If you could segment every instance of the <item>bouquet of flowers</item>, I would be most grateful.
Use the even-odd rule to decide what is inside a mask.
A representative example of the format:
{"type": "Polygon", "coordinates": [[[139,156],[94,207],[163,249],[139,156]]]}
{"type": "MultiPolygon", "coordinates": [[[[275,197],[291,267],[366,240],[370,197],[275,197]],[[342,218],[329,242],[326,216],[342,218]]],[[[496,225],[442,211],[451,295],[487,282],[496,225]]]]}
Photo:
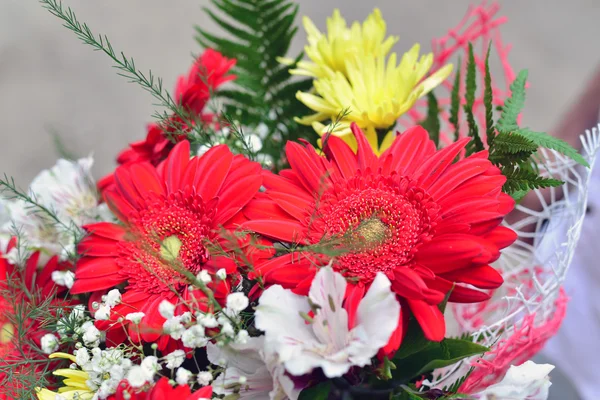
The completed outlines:
{"type": "Polygon", "coordinates": [[[387,35],[385,21],[377,8],[363,22],[348,24],[336,9],[322,32],[306,16],[302,21],[308,39],[303,54],[287,55],[296,27],[297,5],[291,0],[212,0],[206,12],[227,34],[223,37],[199,27],[197,41],[205,48],[170,94],[159,78],[138,69],[133,59],[116,50],[106,36],[95,33],[57,0],[40,0],[43,6],[86,44],[110,57],[119,74],[153,94],[160,108],[142,141],[132,143],[118,155],[114,172],[96,182],[91,175],[92,159],[66,156],[53,167],[40,173],[25,191],[7,177],[0,181],[0,284],[2,311],[0,318],[0,398],[77,399],[430,399],[545,399],[553,366],[528,361],[557,330],[565,313],[566,299],[561,287],[579,236],[585,210],[588,178],[600,141],[596,129],[583,136],[583,155],[557,138],[520,126],[519,115],[524,106],[527,70],[514,74],[498,29],[505,21],[494,4],[474,6],[447,36],[433,41],[433,52],[422,56],[418,43],[400,57],[390,51],[399,38],[387,35]],[[519,201],[532,195],[540,198],[540,209],[526,209],[519,201]],[[558,220],[569,227],[565,236],[548,235],[558,220]],[[489,65],[497,58],[503,77],[492,78],[489,65]],[[516,219],[506,219],[513,210],[521,212],[516,219]]]}

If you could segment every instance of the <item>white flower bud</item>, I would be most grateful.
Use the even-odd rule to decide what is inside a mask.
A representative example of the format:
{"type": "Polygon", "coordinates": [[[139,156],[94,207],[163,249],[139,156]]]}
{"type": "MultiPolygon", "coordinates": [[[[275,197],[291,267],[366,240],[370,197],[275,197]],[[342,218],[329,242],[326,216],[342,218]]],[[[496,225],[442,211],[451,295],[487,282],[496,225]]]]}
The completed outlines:
{"type": "Polygon", "coordinates": [[[227,276],[226,270],[222,268],[218,270],[216,274],[217,278],[221,280],[225,280],[227,276]]]}
{"type": "Polygon", "coordinates": [[[59,343],[58,339],[54,334],[50,333],[48,333],[41,338],[41,347],[42,351],[46,354],[50,354],[57,351],[59,347],[59,343]]]}
{"type": "Polygon", "coordinates": [[[176,382],[180,385],[187,385],[192,375],[192,373],[188,370],[184,368],[178,368],[176,372],[176,382]]]}
{"type": "Polygon", "coordinates": [[[121,303],[121,294],[118,289],[112,289],[107,293],[105,301],[106,305],[107,305],[112,308],[113,307],[120,303],[121,303]]]}
{"type": "Polygon", "coordinates": [[[197,275],[197,279],[205,284],[211,283],[212,279],[210,275],[207,270],[203,270],[197,275]]]}
{"type": "Polygon", "coordinates": [[[135,312],[131,313],[128,313],[125,317],[125,319],[130,321],[135,324],[138,324],[142,321],[141,320],[145,315],[145,313],[141,312],[135,312]]]}
{"type": "Polygon", "coordinates": [[[167,300],[162,300],[160,304],[159,305],[159,312],[162,317],[166,319],[168,319],[173,318],[175,309],[175,305],[171,303],[167,300]]]}
{"type": "Polygon", "coordinates": [[[185,360],[186,356],[186,353],[182,350],[176,350],[163,357],[166,362],[166,367],[170,369],[173,369],[178,367],[182,365],[185,360]]]}
{"type": "Polygon", "coordinates": [[[70,289],[73,286],[74,282],[75,274],[71,271],[53,271],[51,275],[51,278],[53,282],[60,286],[64,286],[70,289]]]}
{"type": "Polygon", "coordinates": [[[99,306],[97,311],[95,312],[94,316],[96,320],[108,320],[110,317],[111,312],[111,308],[107,305],[103,304],[99,306]]]}
{"type": "Polygon", "coordinates": [[[249,300],[244,293],[239,292],[237,293],[232,293],[227,296],[227,308],[237,314],[247,308],[249,304],[249,300]]]}
{"type": "Polygon", "coordinates": [[[201,386],[208,386],[211,382],[213,378],[212,374],[210,372],[206,371],[198,372],[197,381],[201,386]]]}

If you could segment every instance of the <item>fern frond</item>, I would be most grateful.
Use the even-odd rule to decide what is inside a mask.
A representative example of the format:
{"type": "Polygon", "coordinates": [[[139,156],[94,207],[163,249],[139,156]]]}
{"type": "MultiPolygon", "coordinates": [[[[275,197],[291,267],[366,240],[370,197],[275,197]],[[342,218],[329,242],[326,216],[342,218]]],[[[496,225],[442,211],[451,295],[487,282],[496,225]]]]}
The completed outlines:
{"type": "Polygon", "coordinates": [[[529,152],[530,154],[536,151],[539,145],[533,142],[533,141],[518,133],[507,133],[503,132],[498,134],[495,139],[493,145],[494,152],[507,153],[529,152]]]}
{"type": "Polygon", "coordinates": [[[480,138],[477,124],[474,117],[473,110],[476,88],[476,67],[472,44],[469,42],[469,57],[467,65],[466,80],[466,92],[465,96],[466,102],[464,109],[469,130],[469,135],[473,140],[467,145],[467,155],[484,149],[483,143],[480,138]]]}
{"type": "Polygon", "coordinates": [[[500,119],[498,120],[497,127],[500,132],[511,132],[519,129],[517,122],[517,118],[524,106],[525,98],[525,86],[528,74],[528,70],[521,70],[516,78],[510,86],[511,96],[506,100],[502,110],[500,119]]]}
{"type": "Polygon", "coordinates": [[[491,46],[492,42],[490,41],[487,52],[485,62],[484,92],[484,102],[486,122],[486,140],[489,148],[492,146],[495,138],[495,133],[493,117],[493,93],[491,81],[491,76],[489,64],[489,59],[491,50],[491,46]]]}
{"type": "Polygon", "coordinates": [[[457,64],[458,66],[451,94],[451,101],[449,121],[454,127],[455,131],[454,137],[454,141],[456,141],[460,138],[459,129],[459,122],[460,100],[461,70],[460,72],[461,60],[460,57],[457,64]]]}
{"type": "Polygon", "coordinates": [[[589,167],[589,163],[570,145],[562,140],[542,132],[538,132],[532,131],[526,128],[521,128],[515,132],[539,146],[554,150],[572,159],[583,166],[589,167]]]}
{"type": "Polygon", "coordinates": [[[211,33],[200,27],[196,27],[198,43],[205,47],[211,47],[228,57],[237,58],[237,63],[233,71],[237,76],[230,88],[217,93],[224,105],[226,114],[233,116],[251,129],[263,124],[267,127],[268,134],[263,140],[264,145],[262,151],[271,154],[276,160],[280,158],[278,152],[282,149],[281,142],[298,138],[316,139],[316,135],[310,127],[300,126],[292,119],[296,116],[308,113],[304,105],[295,99],[296,91],[308,91],[312,85],[311,79],[296,80],[288,73],[303,57],[302,53],[295,55],[292,65],[283,65],[278,61],[278,57],[285,57],[297,29],[295,22],[299,7],[291,0],[211,0],[212,8],[206,9],[208,16],[230,36],[226,38],[211,33]]]}
{"type": "Polygon", "coordinates": [[[502,168],[502,172],[507,178],[507,180],[503,186],[503,191],[509,194],[520,191],[528,191],[533,189],[559,186],[563,184],[563,182],[559,180],[551,178],[547,178],[539,176],[538,173],[530,169],[510,166],[502,168]]]}
{"type": "Polygon", "coordinates": [[[433,92],[429,92],[427,96],[428,100],[428,110],[426,119],[420,124],[426,129],[429,134],[430,139],[435,143],[436,147],[439,147],[440,123],[439,115],[440,113],[437,100],[433,92]]]}

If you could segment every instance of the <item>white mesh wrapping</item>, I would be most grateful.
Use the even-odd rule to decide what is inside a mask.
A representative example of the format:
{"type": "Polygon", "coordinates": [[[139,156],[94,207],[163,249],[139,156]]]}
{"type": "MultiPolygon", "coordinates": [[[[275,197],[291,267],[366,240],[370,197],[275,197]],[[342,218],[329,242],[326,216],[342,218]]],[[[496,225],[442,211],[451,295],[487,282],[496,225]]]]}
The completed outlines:
{"type": "Polygon", "coordinates": [[[478,304],[453,304],[449,318],[456,317],[456,332],[448,332],[452,334],[473,333],[473,339],[493,349],[481,359],[464,360],[460,365],[436,371],[432,386],[441,388],[454,382],[467,372],[471,366],[475,366],[474,372],[460,390],[470,393],[488,385],[502,377],[510,364],[518,364],[532,357],[557,330],[564,316],[566,299],[560,287],[565,278],[580,236],[582,224],[586,213],[588,185],[600,142],[599,130],[594,128],[581,137],[583,148],[582,153],[590,165],[589,169],[580,166],[572,160],[553,151],[540,150],[540,169],[565,183],[562,187],[550,189],[550,201],[546,201],[540,191],[535,191],[543,207],[540,212],[517,205],[518,209],[526,214],[524,218],[509,226],[517,232],[519,237],[513,245],[506,249],[495,267],[501,271],[505,282],[490,301],[478,304]]]}

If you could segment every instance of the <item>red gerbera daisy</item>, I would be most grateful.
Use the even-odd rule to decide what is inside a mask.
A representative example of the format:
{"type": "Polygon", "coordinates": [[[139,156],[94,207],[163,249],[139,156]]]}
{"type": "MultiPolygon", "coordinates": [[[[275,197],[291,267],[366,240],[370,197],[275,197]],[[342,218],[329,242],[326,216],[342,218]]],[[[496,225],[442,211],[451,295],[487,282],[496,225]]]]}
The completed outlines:
{"type": "MultiPolygon", "coordinates": [[[[0,250],[0,400],[18,398],[20,393],[27,390],[27,385],[32,376],[39,376],[43,373],[47,356],[40,351],[42,337],[50,332],[43,327],[43,322],[35,316],[35,310],[44,305],[44,309],[49,308],[50,313],[58,307],[66,307],[68,303],[56,297],[60,293],[66,291],[65,287],[57,286],[51,278],[52,272],[70,270],[72,266],[66,262],[58,262],[58,256],[52,257],[42,268],[38,268],[40,252],[33,253],[27,260],[23,269],[11,264],[0,250]],[[21,326],[14,325],[18,320],[21,326]],[[11,374],[7,373],[7,369],[11,369],[11,374]],[[48,298],[53,299],[48,303],[48,298]]],[[[16,239],[12,238],[9,243],[5,253],[10,252],[16,245],[16,239]]]]}
{"type": "MultiPolygon", "coordinates": [[[[174,99],[188,111],[199,116],[202,123],[209,124],[214,122],[214,115],[210,113],[204,113],[203,110],[210,98],[211,93],[221,85],[236,78],[234,74],[228,74],[229,70],[235,65],[236,60],[227,58],[217,51],[207,48],[202,55],[195,61],[187,76],[180,76],[176,84],[174,99]]],[[[117,162],[121,165],[137,162],[147,161],[155,166],[165,159],[174,146],[174,142],[169,139],[161,127],[155,124],[149,124],[147,130],[147,135],[145,139],[131,144],[117,156],[117,162]]],[[[98,181],[98,188],[103,191],[114,183],[114,175],[110,174],[98,181]]],[[[173,126],[179,127],[182,123],[180,118],[173,116],[172,120],[173,126]]],[[[185,135],[176,136],[180,140],[185,140],[185,135]]],[[[174,131],[173,127],[169,127],[168,130],[174,131]]]]}
{"type": "MultiPolygon", "coordinates": [[[[252,202],[243,212],[250,220],[243,227],[280,241],[314,244],[328,238],[341,238],[351,232],[365,240],[368,246],[361,246],[334,259],[333,267],[352,283],[346,301],[357,302],[378,272],[386,273],[400,301],[410,308],[428,339],[438,341],[445,336],[445,320],[437,306],[455,283],[450,302],[477,302],[489,298],[490,294],[476,289],[494,289],[502,284],[502,276],[489,265],[499,257],[501,250],[517,238],[512,230],[499,226],[503,218],[515,206],[512,198],[500,191],[505,179],[498,168],[489,163],[486,150],[453,163],[470,139],[464,139],[438,151],[423,128],[415,127],[398,136],[392,146],[377,159],[359,127],[351,125],[358,144],[357,155],[339,138],[330,135],[324,146],[325,157],[319,156],[313,147],[290,142],[285,149],[291,168],[277,175],[264,171],[265,195],[252,202]]],[[[267,285],[278,284],[305,295],[316,271],[314,256],[307,254],[301,259],[294,253],[272,259],[257,268],[267,285]]],[[[402,336],[402,323],[393,339],[398,346],[402,336]]]]}
{"type": "MultiPolygon", "coordinates": [[[[223,267],[231,278],[211,286],[218,301],[224,301],[232,285],[231,274],[236,273],[236,261],[221,253],[213,255],[207,247],[207,241],[227,249],[230,239],[222,237],[222,228],[232,231],[243,218],[240,211],[260,189],[262,181],[260,165],[239,155],[234,156],[225,145],[215,146],[202,156],[190,159],[190,145],[186,140],[176,145],[166,160],[157,167],[145,162],[118,167],[115,173],[115,186],[104,193],[104,199],[123,224],[97,223],[83,227],[90,233],[80,244],[78,250],[83,256],[76,266],[76,279],[71,293],[98,292],[126,283],[122,303],[113,309],[110,321],[99,321],[96,326],[107,331],[107,340],[120,344],[125,339],[122,325],[127,325],[129,321],[116,322],[130,312],[140,311],[145,313],[140,326],[142,341],[153,342],[161,338],[158,344],[162,350],[169,342],[169,336],[160,334],[165,319],[158,313],[158,305],[165,299],[177,305],[176,314],[186,311],[191,302],[206,310],[206,295],[200,290],[189,290],[189,280],[173,266],[175,265],[197,275],[202,269],[214,274],[223,267]]],[[[129,334],[137,339],[136,326],[129,323],[129,334]]],[[[249,251],[249,256],[255,259],[263,256],[261,251],[249,251]]]]}

